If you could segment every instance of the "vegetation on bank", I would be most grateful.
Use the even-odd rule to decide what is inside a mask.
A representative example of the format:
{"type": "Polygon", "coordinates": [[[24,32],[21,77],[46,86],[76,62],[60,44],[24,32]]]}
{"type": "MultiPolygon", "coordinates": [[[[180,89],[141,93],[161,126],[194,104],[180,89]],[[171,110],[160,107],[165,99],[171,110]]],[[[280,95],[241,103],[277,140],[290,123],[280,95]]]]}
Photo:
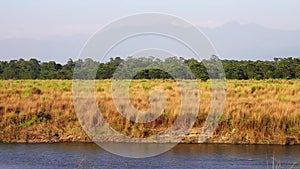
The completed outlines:
{"type": "MultiPolygon", "coordinates": [[[[254,144],[291,144],[300,143],[300,80],[227,80],[226,103],[223,115],[220,121],[219,126],[212,137],[207,141],[211,143],[231,143],[254,144]]],[[[83,142],[90,141],[82,129],[80,125],[73,107],[72,92],[72,81],[64,80],[2,80],[0,83],[0,142],[7,142],[83,142]]],[[[144,124],[134,123],[126,119],[118,113],[114,104],[111,94],[111,80],[96,80],[95,85],[96,99],[102,114],[114,129],[129,136],[139,138],[146,137],[157,134],[165,130],[173,123],[176,118],[177,109],[180,104],[180,90],[175,81],[171,80],[133,80],[129,91],[132,104],[138,109],[142,111],[147,110],[150,106],[148,99],[151,91],[158,88],[163,90],[165,94],[167,102],[163,115],[159,116],[155,121],[144,124]]],[[[185,140],[185,142],[194,142],[197,140],[202,127],[206,119],[211,103],[211,97],[210,82],[198,80],[201,101],[197,120],[190,135],[185,140]]]]}
{"type": "MultiPolygon", "coordinates": [[[[47,62],[41,62],[35,59],[26,60],[20,59],[21,60],[0,61],[0,79],[72,79],[75,65],[79,67],[85,65],[95,65],[97,69],[96,79],[108,79],[112,78],[114,73],[117,68],[124,60],[119,57],[117,57],[105,63],[100,63],[89,59],[74,61],[70,59],[65,65],[59,64],[53,61],[47,62]]],[[[227,79],[237,79],[241,80],[254,79],[258,80],[265,79],[300,79],[300,58],[291,58],[276,58],[272,61],[252,61],[222,60],[222,62],[227,79]]],[[[172,71],[177,72],[182,72],[182,67],[177,66],[184,63],[189,67],[195,78],[203,80],[207,80],[209,77],[206,71],[205,65],[206,59],[200,62],[194,59],[188,59],[173,57],[168,58],[163,61],[152,57],[148,57],[136,59],[129,57],[126,61],[131,60],[129,61],[137,65],[141,65],[141,63],[156,63],[159,65],[164,64],[172,68],[172,71]]],[[[153,68],[142,70],[133,78],[138,79],[172,79],[172,77],[167,73],[161,70],[153,68]]],[[[184,79],[189,78],[188,74],[184,73],[179,76],[184,79]]],[[[161,66],[157,67],[161,69],[161,66]]]]}

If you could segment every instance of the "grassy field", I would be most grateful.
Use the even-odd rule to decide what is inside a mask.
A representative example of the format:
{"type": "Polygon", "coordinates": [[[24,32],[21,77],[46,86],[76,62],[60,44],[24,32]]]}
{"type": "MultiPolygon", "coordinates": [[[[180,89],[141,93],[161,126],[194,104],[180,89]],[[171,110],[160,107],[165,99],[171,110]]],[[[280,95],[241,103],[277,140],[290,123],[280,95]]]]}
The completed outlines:
{"type": "MultiPolygon", "coordinates": [[[[300,144],[300,80],[265,80],[261,81],[251,80],[228,80],[227,84],[225,109],[218,128],[207,142],[214,143],[266,144],[300,144]]],[[[85,142],[90,140],[83,131],[76,116],[73,105],[72,92],[72,81],[62,80],[48,80],[44,81],[40,80],[6,80],[0,82],[0,142],[85,142]]],[[[129,91],[132,104],[139,110],[144,111],[150,108],[149,100],[149,93],[154,89],[160,89],[164,91],[167,100],[163,115],[154,121],[144,124],[134,123],[120,115],[114,105],[111,94],[111,80],[100,80],[95,82],[96,100],[103,115],[114,129],[129,136],[142,138],[157,134],[172,125],[177,116],[178,109],[180,104],[180,90],[175,81],[167,80],[138,80],[132,81],[129,91]]],[[[198,81],[201,101],[199,113],[191,134],[184,142],[195,142],[207,116],[211,103],[211,87],[209,82],[204,82],[198,81]]]]}

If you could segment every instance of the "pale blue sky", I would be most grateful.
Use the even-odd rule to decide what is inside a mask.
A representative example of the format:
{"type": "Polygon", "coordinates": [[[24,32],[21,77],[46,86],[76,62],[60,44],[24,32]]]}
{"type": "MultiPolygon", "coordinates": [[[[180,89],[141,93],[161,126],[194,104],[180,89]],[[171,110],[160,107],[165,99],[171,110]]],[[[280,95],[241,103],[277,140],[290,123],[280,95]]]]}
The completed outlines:
{"type": "Polygon", "coordinates": [[[43,61],[54,60],[64,63],[70,58],[76,59],[80,50],[88,38],[95,32],[104,26],[116,20],[129,15],[146,12],[156,12],[174,15],[184,19],[189,22],[202,29],[203,31],[213,43],[220,54],[220,58],[235,59],[266,59],[270,60],[274,57],[300,56],[300,0],[251,0],[246,1],[236,0],[154,0],[149,1],[133,0],[109,0],[105,1],[95,0],[86,1],[78,0],[0,0],[0,60],[7,60],[23,58],[28,59],[33,57],[43,61]]]}
{"type": "Polygon", "coordinates": [[[300,30],[300,0],[290,0],[286,1],[280,0],[253,0],[249,1],[227,0],[189,0],[185,1],[171,0],[154,0],[150,1],[130,0],[115,0],[101,1],[93,0],[89,1],[75,0],[49,0],[45,1],[29,0],[19,0],[3,1],[0,2],[0,20],[1,24],[0,31],[0,39],[29,37],[38,39],[50,36],[68,36],[76,34],[89,34],[94,32],[101,27],[114,20],[124,16],[142,12],[160,12],[170,14],[181,17],[198,26],[205,27],[214,27],[219,26],[230,21],[237,21],[241,23],[255,23],[270,28],[285,30],[300,30]]]}

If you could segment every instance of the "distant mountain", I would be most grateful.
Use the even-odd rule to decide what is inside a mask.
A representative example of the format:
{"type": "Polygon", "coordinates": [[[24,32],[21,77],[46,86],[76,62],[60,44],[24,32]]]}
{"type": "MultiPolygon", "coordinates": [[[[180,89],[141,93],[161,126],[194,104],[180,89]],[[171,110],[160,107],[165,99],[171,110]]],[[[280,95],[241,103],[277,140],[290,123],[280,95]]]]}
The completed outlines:
{"type": "Polygon", "coordinates": [[[76,59],[81,49],[89,36],[85,35],[77,35],[69,37],[54,37],[46,39],[31,39],[27,38],[13,39],[0,40],[0,60],[9,60],[22,58],[25,59],[36,58],[42,61],[49,61],[53,60],[60,63],[66,63],[69,58],[76,59]]]}
{"type": "Polygon", "coordinates": [[[276,30],[263,27],[259,25],[253,24],[240,24],[236,22],[230,22],[220,27],[214,28],[200,28],[209,38],[215,46],[220,55],[223,59],[252,60],[270,60],[275,57],[300,56],[300,31],[294,31],[276,30]]]}
{"type": "MultiPolygon", "coordinates": [[[[300,56],[300,30],[298,31],[276,30],[267,28],[254,24],[242,24],[235,22],[231,22],[216,28],[198,28],[205,33],[215,46],[222,59],[251,60],[271,60],[275,57],[300,56]]],[[[65,63],[69,58],[76,59],[81,49],[89,37],[89,35],[75,35],[70,37],[54,37],[40,40],[36,39],[10,39],[0,40],[0,60],[8,60],[21,58],[21,57],[25,59],[34,58],[44,61],[54,60],[60,63],[65,63]]]]}

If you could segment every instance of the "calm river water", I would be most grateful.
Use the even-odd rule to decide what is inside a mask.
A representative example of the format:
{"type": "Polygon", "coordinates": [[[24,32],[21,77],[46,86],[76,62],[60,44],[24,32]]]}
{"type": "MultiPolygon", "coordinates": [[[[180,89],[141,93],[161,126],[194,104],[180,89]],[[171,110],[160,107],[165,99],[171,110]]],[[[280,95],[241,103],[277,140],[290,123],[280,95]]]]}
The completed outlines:
{"type": "MultiPolygon", "coordinates": [[[[96,144],[88,143],[59,143],[57,144],[0,144],[0,168],[9,169],[27,168],[34,169],[47,168],[51,169],[56,168],[115,168],[169,168],[173,169],[196,168],[224,168],[228,169],[257,168],[268,168],[272,169],[276,165],[280,165],[280,168],[300,168],[300,146],[254,145],[227,145],[205,144],[180,144],[169,151],[161,155],[153,157],[141,159],[133,159],[121,157],[111,154],[98,147],[96,144]]],[[[128,147],[128,144],[123,145],[128,147]]]]}

